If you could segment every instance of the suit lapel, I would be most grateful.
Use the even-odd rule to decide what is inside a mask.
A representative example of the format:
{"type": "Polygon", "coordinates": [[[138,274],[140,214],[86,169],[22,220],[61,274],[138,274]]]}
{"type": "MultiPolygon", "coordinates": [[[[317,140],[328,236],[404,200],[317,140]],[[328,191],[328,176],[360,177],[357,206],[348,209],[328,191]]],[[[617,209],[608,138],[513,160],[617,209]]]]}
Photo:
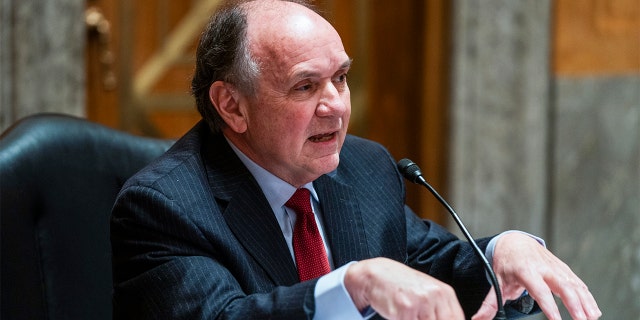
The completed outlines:
{"type": "Polygon", "coordinates": [[[204,145],[206,155],[203,159],[208,159],[207,168],[209,184],[223,211],[223,216],[227,224],[241,244],[254,259],[265,271],[276,285],[291,285],[299,282],[296,268],[285,240],[272,210],[256,181],[235,154],[221,134],[213,136],[212,142],[204,145]]]}
{"type": "Polygon", "coordinates": [[[299,282],[296,268],[281,230],[267,201],[257,184],[248,184],[238,189],[223,215],[227,223],[243,246],[263,268],[277,285],[291,285],[299,282]]]}
{"type": "Polygon", "coordinates": [[[314,187],[317,191],[324,220],[325,232],[331,249],[335,267],[337,268],[351,261],[356,261],[365,259],[370,257],[370,253],[366,244],[366,237],[360,205],[357,200],[358,198],[353,188],[340,182],[330,175],[324,175],[314,182],[314,187]]]}

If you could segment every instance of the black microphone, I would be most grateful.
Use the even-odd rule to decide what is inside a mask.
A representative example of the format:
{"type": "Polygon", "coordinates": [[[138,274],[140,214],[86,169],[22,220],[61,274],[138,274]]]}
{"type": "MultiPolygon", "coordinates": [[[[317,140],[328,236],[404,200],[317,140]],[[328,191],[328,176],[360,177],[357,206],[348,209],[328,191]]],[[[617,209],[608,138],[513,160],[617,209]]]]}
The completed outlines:
{"type": "Polygon", "coordinates": [[[408,180],[416,184],[419,184],[426,187],[449,212],[466,238],[473,248],[475,253],[483,263],[484,268],[489,275],[495,291],[498,306],[498,310],[494,320],[506,320],[506,314],[504,310],[502,299],[501,292],[497,278],[488,261],[485,256],[469,233],[459,217],[453,209],[423,177],[420,168],[412,160],[404,158],[397,163],[397,168],[404,176],[408,180]]]}

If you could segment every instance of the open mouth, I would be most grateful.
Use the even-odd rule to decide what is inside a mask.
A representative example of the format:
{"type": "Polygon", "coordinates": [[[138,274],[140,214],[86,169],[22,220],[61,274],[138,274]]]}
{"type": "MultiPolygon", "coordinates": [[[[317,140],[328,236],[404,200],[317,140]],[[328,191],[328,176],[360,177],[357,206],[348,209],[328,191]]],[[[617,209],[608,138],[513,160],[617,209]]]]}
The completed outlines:
{"type": "Polygon", "coordinates": [[[329,133],[317,135],[311,137],[308,139],[312,142],[324,142],[332,140],[335,137],[336,133],[337,132],[331,132],[333,133],[329,133]]]}

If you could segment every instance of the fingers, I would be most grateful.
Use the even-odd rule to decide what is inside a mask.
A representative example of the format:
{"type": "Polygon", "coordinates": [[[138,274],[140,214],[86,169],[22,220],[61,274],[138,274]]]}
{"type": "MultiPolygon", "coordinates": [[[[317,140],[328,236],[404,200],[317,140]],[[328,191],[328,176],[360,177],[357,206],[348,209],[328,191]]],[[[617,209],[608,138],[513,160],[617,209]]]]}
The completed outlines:
{"type": "Polygon", "coordinates": [[[497,301],[495,291],[493,287],[491,289],[482,303],[480,308],[472,318],[472,320],[489,320],[493,319],[497,312],[497,301]]]}
{"type": "Polygon", "coordinates": [[[500,248],[496,247],[496,255],[494,255],[494,268],[503,285],[503,291],[511,295],[516,291],[523,292],[520,288],[524,287],[537,302],[541,309],[550,320],[560,319],[560,313],[554,295],[560,298],[573,319],[599,319],[601,313],[594,298],[587,287],[569,267],[542,246],[518,235],[509,235],[509,241],[500,241],[500,248]],[[502,250],[498,254],[497,250],[502,250]]]}
{"type": "Polygon", "coordinates": [[[567,269],[568,273],[563,276],[559,275],[548,281],[551,292],[558,296],[563,302],[568,311],[574,319],[597,319],[602,315],[593,296],[584,282],[579,279],[572,271],[567,269]]]}
{"type": "Polygon", "coordinates": [[[361,261],[352,265],[346,272],[344,280],[345,286],[357,307],[361,307],[365,303],[370,306],[381,316],[388,319],[440,319],[444,320],[459,319],[464,319],[464,314],[453,289],[448,285],[434,278],[410,268],[393,260],[382,258],[361,261]]]}
{"type": "Polygon", "coordinates": [[[526,285],[528,291],[531,296],[535,300],[542,311],[545,314],[549,320],[560,320],[561,318],[560,313],[555,301],[552,293],[550,289],[542,279],[539,280],[533,281],[532,280],[530,284],[526,285]]]}
{"type": "MultiPolygon", "coordinates": [[[[384,290],[377,291],[375,294],[369,295],[372,308],[385,318],[390,319],[443,319],[464,319],[464,314],[453,289],[449,286],[435,279],[420,274],[419,277],[408,276],[412,283],[392,281],[384,284],[384,290]],[[396,283],[401,285],[396,287],[396,283]]],[[[407,277],[406,273],[401,276],[407,277]]]]}
{"type": "Polygon", "coordinates": [[[533,276],[525,285],[531,295],[538,303],[540,307],[549,319],[560,319],[560,315],[555,301],[554,296],[559,297],[573,319],[597,319],[602,315],[593,296],[586,285],[561,261],[557,260],[556,268],[551,272],[543,273],[537,281],[533,276]]]}
{"type": "Polygon", "coordinates": [[[445,298],[448,303],[448,310],[447,314],[441,315],[438,311],[436,320],[437,319],[464,319],[465,317],[464,313],[460,304],[457,299],[456,293],[452,287],[446,285],[446,287],[448,294],[445,298]]]}

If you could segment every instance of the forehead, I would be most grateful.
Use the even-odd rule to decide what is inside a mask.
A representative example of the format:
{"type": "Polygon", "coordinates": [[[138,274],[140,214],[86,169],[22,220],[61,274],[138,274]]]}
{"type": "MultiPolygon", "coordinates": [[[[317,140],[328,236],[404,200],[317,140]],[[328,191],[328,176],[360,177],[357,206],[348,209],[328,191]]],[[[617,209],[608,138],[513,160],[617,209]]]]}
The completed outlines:
{"type": "Polygon", "coordinates": [[[308,72],[313,69],[321,73],[324,68],[328,72],[334,72],[348,62],[349,58],[345,51],[340,37],[334,28],[325,20],[317,14],[309,9],[293,3],[279,2],[274,7],[264,8],[258,8],[248,11],[248,21],[247,36],[252,54],[260,64],[262,71],[284,73],[308,72]]]}

